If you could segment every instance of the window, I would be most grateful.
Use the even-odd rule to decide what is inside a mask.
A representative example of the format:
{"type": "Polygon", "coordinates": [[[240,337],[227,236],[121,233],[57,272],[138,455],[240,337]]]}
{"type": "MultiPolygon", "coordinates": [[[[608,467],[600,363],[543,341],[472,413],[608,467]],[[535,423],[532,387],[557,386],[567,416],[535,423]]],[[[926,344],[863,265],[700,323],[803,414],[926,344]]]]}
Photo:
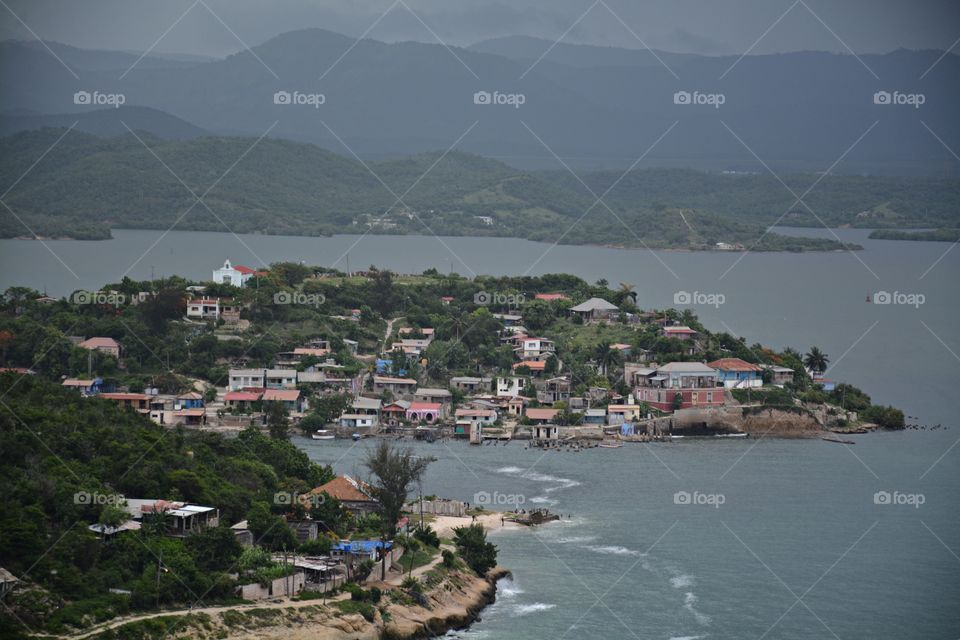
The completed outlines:
{"type": "Polygon", "coordinates": [[[706,401],[708,403],[712,403],[713,401],[713,393],[711,392],[707,392],[707,396],[706,401]]]}

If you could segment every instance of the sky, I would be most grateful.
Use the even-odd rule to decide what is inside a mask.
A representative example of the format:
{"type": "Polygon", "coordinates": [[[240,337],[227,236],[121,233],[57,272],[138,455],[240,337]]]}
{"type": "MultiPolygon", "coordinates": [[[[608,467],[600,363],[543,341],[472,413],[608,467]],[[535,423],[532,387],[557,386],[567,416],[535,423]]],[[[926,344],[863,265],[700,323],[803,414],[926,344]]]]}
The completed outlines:
{"type": "Polygon", "coordinates": [[[85,48],[189,54],[222,57],[291,30],[314,27],[391,42],[409,40],[464,46],[489,38],[523,34],[553,41],[633,48],[647,47],[681,53],[740,55],[745,52],[764,54],[803,50],[867,53],[881,53],[899,49],[950,49],[960,38],[960,0],[422,0],[0,0],[0,39],[43,39],[85,48]]]}

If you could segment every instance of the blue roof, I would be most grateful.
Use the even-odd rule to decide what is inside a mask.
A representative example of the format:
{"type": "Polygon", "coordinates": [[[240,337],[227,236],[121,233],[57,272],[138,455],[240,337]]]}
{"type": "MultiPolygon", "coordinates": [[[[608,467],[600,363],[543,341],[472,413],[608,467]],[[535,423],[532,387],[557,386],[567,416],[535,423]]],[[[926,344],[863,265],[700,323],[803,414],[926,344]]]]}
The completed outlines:
{"type": "MultiPolygon", "coordinates": [[[[342,541],[335,544],[332,548],[339,551],[354,553],[370,553],[375,550],[382,548],[384,543],[378,540],[359,540],[357,541],[342,541]]],[[[386,549],[392,548],[392,542],[386,541],[386,549]]]]}

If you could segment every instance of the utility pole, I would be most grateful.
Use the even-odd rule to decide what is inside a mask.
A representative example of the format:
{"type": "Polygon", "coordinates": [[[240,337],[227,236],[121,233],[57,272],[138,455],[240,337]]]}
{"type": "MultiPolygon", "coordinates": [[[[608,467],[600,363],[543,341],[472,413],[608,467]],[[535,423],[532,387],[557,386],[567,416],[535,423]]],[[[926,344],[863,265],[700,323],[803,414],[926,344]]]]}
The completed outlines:
{"type": "Polygon", "coordinates": [[[161,608],[160,607],[160,578],[162,567],[162,555],[163,551],[161,547],[158,559],[157,575],[156,584],[156,589],[157,593],[156,597],[157,609],[161,608]]]}

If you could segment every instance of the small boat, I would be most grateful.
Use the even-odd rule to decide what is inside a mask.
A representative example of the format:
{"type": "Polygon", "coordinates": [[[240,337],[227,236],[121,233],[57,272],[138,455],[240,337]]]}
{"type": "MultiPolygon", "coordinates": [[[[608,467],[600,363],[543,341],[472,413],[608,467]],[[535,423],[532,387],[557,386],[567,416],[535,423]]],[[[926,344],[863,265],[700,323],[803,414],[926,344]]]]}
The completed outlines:
{"type": "Polygon", "coordinates": [[[312,440],[331,440],[335,439],[335,435],[328,430],[318,430],[311,435],[312,440]]]}
{"type": "Polygon", "coordinates": [[[727,433],[725,434],[718,434],[714,437],[721,438],[742,438],[747,437],[748,433],[727,433]]]}
{"type": "Polygon", "coordinates": [[[671,439],[677,440],[675,439],[682,439],[686,437],[683,435],[671,435],[671,439]]]}
{"type": "Polygon", "coordinates": [[[353,433],[352,436],[351,436],[354,441],[359,441],[363,436],[359,433],[353,433]]]}
{"type": "Polygon", "coordinates": [[[601,442],[598,446],[601,448],[619,448],[623,446],[622,443],[616,442],[606,443],[608,442],[601,442]]]}
{"type": "Polygon", "coordinates": [[[851,445],[856,443],[851,440],[846,440],[837,438],[827,437],[820,438],[825,441],[830,442],[851,445]]]}

